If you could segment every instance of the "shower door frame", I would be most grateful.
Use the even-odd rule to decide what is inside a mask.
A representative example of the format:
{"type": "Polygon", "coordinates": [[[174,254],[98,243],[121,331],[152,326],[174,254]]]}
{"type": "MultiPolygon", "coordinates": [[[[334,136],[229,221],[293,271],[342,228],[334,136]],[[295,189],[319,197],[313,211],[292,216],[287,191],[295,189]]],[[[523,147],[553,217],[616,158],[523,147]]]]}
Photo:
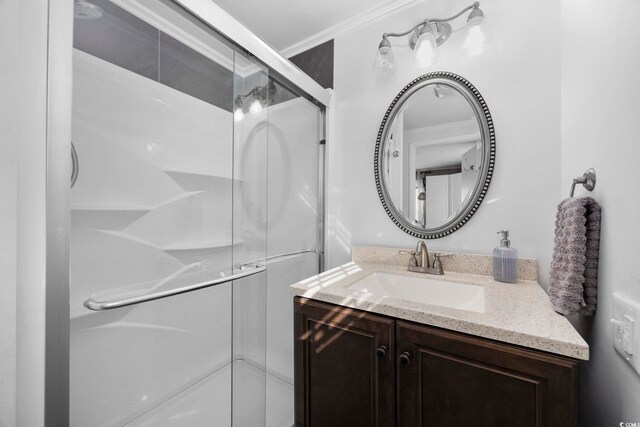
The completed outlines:
{"type": "MultiPolygon", "coordinates": [[[[41,426],[69,425],[69,339],[70,320],[69,297],[70,199],[71,159],[69,153],[71,130],[73,27],[73,0],[22,0],[19,27],[22,41],[19,61],[25,70],[18,85],[23,98],[19,107],[18,200],[18,249],[16,319],[17,324],[16,361],[16,412],[18,425],[41,426]]],[[[208,0],[161,0],[179,5],[225,38],[236,48],[250,55],[268,67],[273,74],[319,107],[323,119],[321,136],[325,141],[331,94],[244,26],[215,2],[208,0]]],[[[325,255],[325,211],[326,149],[319,144],[321,166],[319,175],[321,196],[319,267],[323,270],[325,255]]]]}
{"type": "Polygon", "coordinates": [[[19,28],[21,41],[19,62],[23,71],[17,84],[21,94],[18,129],[19,141],[18,166],[17,290],[16,311],[16,417],[18,425],[41,426],[67,425],[69,417],[69,292],[70,189],[71,161],[70,153],[72,85],[72,40],[73,2],[22,0],[20,6],[19,28]]]}

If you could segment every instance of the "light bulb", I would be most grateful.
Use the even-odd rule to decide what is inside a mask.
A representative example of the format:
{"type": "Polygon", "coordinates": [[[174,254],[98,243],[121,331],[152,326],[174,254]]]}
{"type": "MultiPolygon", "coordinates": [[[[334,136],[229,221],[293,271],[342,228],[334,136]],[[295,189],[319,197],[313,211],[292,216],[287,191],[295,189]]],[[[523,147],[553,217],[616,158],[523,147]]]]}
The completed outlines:
{"type": "Polygon", "coordinates": [[[384,79],[388,79],[394,75],[396,70],[396,64],[390,43],[385,35],[383,39],[375,56],[373,65],[376,75],[384,79]]]}
{"type": "Polygon", "coordinates": [[[414,50],[415,57],[418,67],[423,68],[427,68],[433,65],[437,62],[437,46],[434,35],[432,31],[429,23],[426,23],[423,28],[418,38],[417,38],[414,50]]]}
{"type": "Polygon", "coordinates": [[[261,112],[263,108],[262,104],[259,99],[255,99],[251,104],[249,110],[252,114],[257,114],[261,112]]]}
{"type": "Polygon", "coordinates": [[[478,8],[470,14],[467,26],[466,34],[463,42],[462,53],[465,56],[476,56],[481,54],[485,49],[490,39],[489,30],[482,12],[478,8]]]}
{"type": "Polygon", "coordinates": [[[244,116],[244,113],[241,107],[237,107],[234,112],[234,120],[235,122],[239,122],[243,120],[244,116]]]}

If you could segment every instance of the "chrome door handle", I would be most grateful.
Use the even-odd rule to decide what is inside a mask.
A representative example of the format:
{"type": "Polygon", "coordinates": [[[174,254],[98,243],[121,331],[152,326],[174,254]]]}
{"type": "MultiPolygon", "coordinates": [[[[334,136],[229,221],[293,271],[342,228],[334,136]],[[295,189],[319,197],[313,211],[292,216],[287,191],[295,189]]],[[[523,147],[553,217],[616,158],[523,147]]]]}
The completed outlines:
{"type": "Polygon", "coordinates": [[[165,298],[198,290],[229,282],[254,275],[259,273],[265,271],[266,267],[262,265],[258,265],[252,269],[226,277],[221,278],[214,280],[158,292],[139,296],[106,301],[96,301],[91,298],[86,300],[83,305],[87,308],[94,311],[104,311],[142,303],[165,298]]]}

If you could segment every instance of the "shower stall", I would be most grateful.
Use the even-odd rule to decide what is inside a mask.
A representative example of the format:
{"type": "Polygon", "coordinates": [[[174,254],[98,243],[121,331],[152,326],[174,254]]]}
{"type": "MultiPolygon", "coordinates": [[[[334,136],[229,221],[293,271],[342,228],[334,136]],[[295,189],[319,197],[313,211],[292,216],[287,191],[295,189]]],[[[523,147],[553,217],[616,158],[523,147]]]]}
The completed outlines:
{"type": "MultiPolygon", "coordinates": [[[[56,388],[63,392],[68,385],[68,424],[72,426],[187,426],[290,427],[293,423],[293,307],[288,285],[318,273],[323,265],[323,193],[325,105],[300,86],[301,71],[288,78],[287,69],[250,49],[267,45],[243,29],[254,45],[242,46],[206,15],[217,15],[221,26],[240,25],[211,2],[155,0],[74,1],[71,65],[69,169],[67,212],[59,212],[59,218],[68,218],[68,383],[56,388]]],[[[49,409],[46,426],[63,419],[65,411],[49,409]]],[[[58,380],[47,379],[45,402],[65,399],[48,395],[58,380]]],[[[65,369],[64,361],[47,360],[47,369],[57,363],[65,369]]]]}

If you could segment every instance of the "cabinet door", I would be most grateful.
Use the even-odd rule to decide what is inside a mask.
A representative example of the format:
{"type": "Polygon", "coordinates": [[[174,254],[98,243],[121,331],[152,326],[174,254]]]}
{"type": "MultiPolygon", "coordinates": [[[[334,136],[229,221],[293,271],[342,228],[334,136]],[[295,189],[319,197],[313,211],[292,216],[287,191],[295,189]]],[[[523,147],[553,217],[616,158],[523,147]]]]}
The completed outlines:
{"type": "Polygon", "coordinates": [[[576,426],[577,362],[573,360],[436,328],[397,320],[397,406],[398,426],[406,427],[423,426],[561,426],[576,426]]]}
{"type": "Polygon", "coordinates": [[[295,326],[295,418],[297,427],[390,427],[395,425],[394,414],[394,320],[383,316],[369,314],[364,312],[296,297],[294,318],[295,326]]]}

